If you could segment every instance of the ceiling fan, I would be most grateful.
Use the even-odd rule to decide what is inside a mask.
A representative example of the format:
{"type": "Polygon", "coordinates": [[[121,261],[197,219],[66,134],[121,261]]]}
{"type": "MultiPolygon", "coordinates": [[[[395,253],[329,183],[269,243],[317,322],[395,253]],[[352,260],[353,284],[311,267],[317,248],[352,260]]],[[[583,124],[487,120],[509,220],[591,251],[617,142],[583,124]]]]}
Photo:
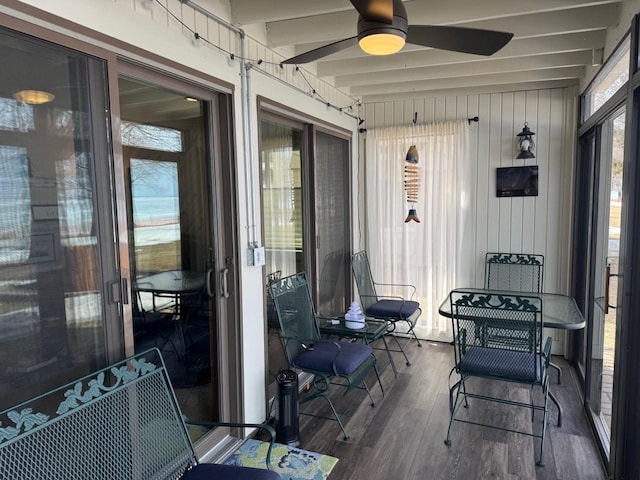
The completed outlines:
{"type": "Polygon", "coordinates": [[[419,25],[409,25],[406,10],[401,0],[350,0],[359,14],[357,26],[358,34],[354,36],[317,48],[285,60],[282,64],[300,64],[314,61],[357,44],[367,53],[374,55],[386,55],[398,52],[408,43],[446,50],[488,56],[498,51],[512,39],[513,33],[453,26],[419,25]]]}

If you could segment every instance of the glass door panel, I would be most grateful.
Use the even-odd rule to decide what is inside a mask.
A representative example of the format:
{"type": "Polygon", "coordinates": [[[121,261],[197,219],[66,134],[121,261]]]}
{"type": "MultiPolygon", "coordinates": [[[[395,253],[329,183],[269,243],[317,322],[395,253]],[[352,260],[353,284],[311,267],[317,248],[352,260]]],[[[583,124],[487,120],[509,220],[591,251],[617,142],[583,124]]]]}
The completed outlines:
{"type": "Polygon", "coordinates": [[[302,169],[301,160],[301,147],[302,131],[297,129],[267,120],[262,120],[262,171],[265,236],[265,250],[266,270],[268,274],[276,273],[282,276],[287,276],[304,270],[303,239],[302,169]]]}
{"type": "Polygon", "coordinates": [[[320,315],[333,316],[345,314],[347,307],[347,300],[351,298],[350,241],[350,209],[349,140],[318,131],[315,137],[315,163],[317,167],[315,171],[315,224],[317,244],[317,310],[320,315]]]}
{"type": "Polygon", "coordinates": [[[117,283],[110,200],[109,181],[96,181],[98,175],[108,178],[110,153],[104,112],[107,108],[104,61],[8,30],[0,29],[0,54],[4,70],[0,78],[0,406],[0,410],[107,364],[109,352],[123,351],[123,345],[106,345],[109,333],[119,321],[117,300],[106,296],[102,286],[117,283]]]}
{"type": "MultiPolygon", "coordinates": [[[[589,301],[587,297],[589,290],[590,255],[592,239],[591,230],[593,211],[594,172],[596,157],[596,136],[595,129],[580,138],[579,156],[577,169],[583,174],[577,176],[575,185],[576,191],[575,197],[579,199],[576,203],[576,218],[574,236],[575,253],[573,263],[573,272],[574,284],[572,293],[581,311],[586,315],[589,310],[589,301]]],[[[584,329],[576,331],[570,341],[571,352],[569,357],[572,361],[576,360],[583,381],[585,380],[587,359],[590,349],[588,343],[590,336],[587,332],[592,331],[591,323],[584,329]]]]}
{"type": "Polygon", "coordinates": [[[206,102],[193,99],[184,94],[138,80],[122,77],[119,80],[122,124],[121,135],[125,168],[128,174],[127,199],[130,231],[129,238],[133,301],[134,344],[137,352],[154,346],[161,350],[182,410],[192,420],[218,420],[218,371],[216,327],[212,288],[213,248],[210,179],[206,144],[207,128],[206,102]]]}
{"type": "Polygon", "coordinates": [[[624,110],[616,113],[614,117],[606,120],[602,126],[599,173],[597,186],[596,213],[594,229],[595,237],[592,284],[593,292],[591,354],[589,404],[600,434],[609,445],[611,430],[611,411],[613,392],[613,379],[616,342],[616,310],[618,262],[621,222],[622,174],[623,169],[625,114],[624,110]]]}
{"type": "MultiPolygon", "coordinates": [[[[267,281],[305,271],[303,233],[303,211],[302,130],[270,120],[261,120],[261,161],[264,240],[267,281]]],[[[288,368],[279,336],[278,320],[272,300],[267,296],[268,359],[270,380],[274,380],[279,369],[288,368]]]]}

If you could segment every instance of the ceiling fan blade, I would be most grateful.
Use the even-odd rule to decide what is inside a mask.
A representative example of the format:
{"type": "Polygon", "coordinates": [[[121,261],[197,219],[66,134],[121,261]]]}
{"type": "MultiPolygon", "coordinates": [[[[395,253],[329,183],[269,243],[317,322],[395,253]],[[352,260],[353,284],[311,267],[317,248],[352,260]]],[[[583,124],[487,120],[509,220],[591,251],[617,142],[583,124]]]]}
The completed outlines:
{"type": "Polygon", "coordinates": [[[488,56],[494,54],[508,43],[514,35],[512,33],[463,27],[447,26],[409,25],[406,41],[409,43],[446,50],[488,56]]]}
{"type": "Polygon", "coordinates": [[[309,51],[290,58],[280,63],[284,64],[302,64],[312,62],[326,56],[358,44],[358,40],[357,35],[353,37],[347,38],[309,51]]]}
{"type": "Polygon", "coordinates": [[[393,20],[393,0],[350,0],[352,4],[365,21],[391,24],[393,20]]]}

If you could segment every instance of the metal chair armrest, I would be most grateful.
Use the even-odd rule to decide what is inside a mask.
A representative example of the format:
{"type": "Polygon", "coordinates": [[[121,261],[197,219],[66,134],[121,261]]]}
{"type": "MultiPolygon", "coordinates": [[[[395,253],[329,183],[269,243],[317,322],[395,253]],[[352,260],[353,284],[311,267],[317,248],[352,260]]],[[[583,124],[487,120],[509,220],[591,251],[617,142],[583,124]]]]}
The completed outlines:
{"type": "Polygon", "coordinates": [[[232,422],[222,422],[196,421],[186,420],[185,422],[188,424],[206,427],[210,428],[221,427],[255,428],[266,431],[269,435],[269,445],[266,456],[266,465],[269,470],[273,470],[271,462],[271,455],[276,436],[276,432],[272,426],[266,423],[254,423],[232,422]]]}
{"type": "Polygon", "coordinates": [[[396,284],[384,283],[380,283],[373,281],[374,285],[379,286],[403,287],[407,287],[411,290],[411,294],[409,298],[411,300],[414,296],[417,290],[415,285],[409,284],[396,284]]]}
{"type": "Polygon", "coordinates": [[[544,348],[543,349],[543,356],[545,359],[545,365],[548,369],[550,363],[551,351],[552,343],[552,339],[551,337],[547,337],[544,348]]]}
{"type": "Polygon", "coordinates": [[[289,341],[294,340],[298,342],[305,350],[307,350],[311,348],[313,344],[313,341],[306,340],[296,336],[293,337],[289,336],[281,336],[281,337],[284,342],[287,346],[289,341]]]}
{"type": "Polygon", "coordinates": [[[401,296],[383,295],[363,295],[365,294],[359,296],[362,299],[370,298],[374,300],[374,303],[379,300],[382,299],[391,299],[403,301],[403,302],[407,300],[405,298],[401,296]]]}
{"type": "Polygon", "coordinates": [[[339,373],[336,367],[336,361],[340,355],[341,351],[341,346],[340,348],[339,342],[336,341],[328,342],[328,343],[332,343],[336,348],[336,352],[334,357],[332,361],[332,368],[336,376],[339,376],[339,373]]]}
{"type": "Polygon", "coordinates": [[[389,299],[398,300],[404,302],[408,301],[403,297],[399,296],[378,296],[378,299],[389,299]]]}

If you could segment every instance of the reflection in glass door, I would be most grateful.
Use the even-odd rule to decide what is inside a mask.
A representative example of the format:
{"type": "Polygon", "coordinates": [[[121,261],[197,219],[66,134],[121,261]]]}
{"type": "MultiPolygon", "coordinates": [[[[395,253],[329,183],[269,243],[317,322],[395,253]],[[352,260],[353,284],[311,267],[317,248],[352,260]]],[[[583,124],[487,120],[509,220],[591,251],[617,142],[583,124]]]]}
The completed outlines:
{"type": "Polygon", "coordinates": [[[301,158],[302,130],[268,120],[263,120],[261,129],[262,137],[262,189],[264,206],[265,244],[266,270],[267,274],[287,276],[304,270],[303,231],[302,163],[301,158]]]}
{"type": "Polygon", "coordinates": [[[608,445],[611,435],[611,412],[614,386],[613,381],[616,340],[616,308],[618,263],[621,223],[624,145],[625,111],[621,110],[604,122],[601,129],[600,158],[597,177],[595,209],[595,223],[593,227],[595,242],[592,248],[592,274],[591,279],[593,292],[592,303],[591,355],[590,359],[589,406],[600,435],[608,445]]]}
{"type": "MultiPolygon", "coordinates": [[[[305,272],[310,282],[316,310],[321,315],[344,315],[351,290],[350,250],[351,240],[350,177],[350,143],[349,136],[326,132],[323,128],[303,124],[264,112],[261,124],[261,170],[264,237],[267,282],[299,272],[305,272]],[[314,145],[311,150],[306,145],[314,145]]],[[[270,380],[274,380],[279,369],[288,368],[279,336],[278,320],[273,303],[267,294],[268,361],[270,380]]]]}
{"type": "Polygon", "coordinates": [[[108,109],[106,97],[106,64],[99,59],[5,29],[0,29],[0,56],[3,66],[0,78],[0,410],[104,366],[111,360],[109,353],[118,355],[125,350],[114,332],[119,331],[118,276],[113,242],[109,172],[110,150],[104,112],[108,109]],[[103,289],[113,285],[113,299],[103,289]]]}
{"type": "MultiPolygon", "coordinates": [[[[265,118],[261,123],[261,166],[264,240],[267,282],[305,270],[305,258],[303,228],[303,192],[302,129],[287,125],[265,118]]],[[[270,381],[274,381],[279,369],[288,368],[279,336],[278,320],[272,300],[267,295],[268,362],[270,381]]]]}
{"type": "Polygon", "coordinates": [[[218,420],[218,377],[217,344],[212,291],[213,243],[210,182],[206,144],[207,120],[204,102],[143,81],[120,77],[119,86],[121,109],[121,135],[125,168],[128,174],[127,195],[134,337],[135,351],[157,346],[161,351],[183,413],[192,420],[218,420]]]}

